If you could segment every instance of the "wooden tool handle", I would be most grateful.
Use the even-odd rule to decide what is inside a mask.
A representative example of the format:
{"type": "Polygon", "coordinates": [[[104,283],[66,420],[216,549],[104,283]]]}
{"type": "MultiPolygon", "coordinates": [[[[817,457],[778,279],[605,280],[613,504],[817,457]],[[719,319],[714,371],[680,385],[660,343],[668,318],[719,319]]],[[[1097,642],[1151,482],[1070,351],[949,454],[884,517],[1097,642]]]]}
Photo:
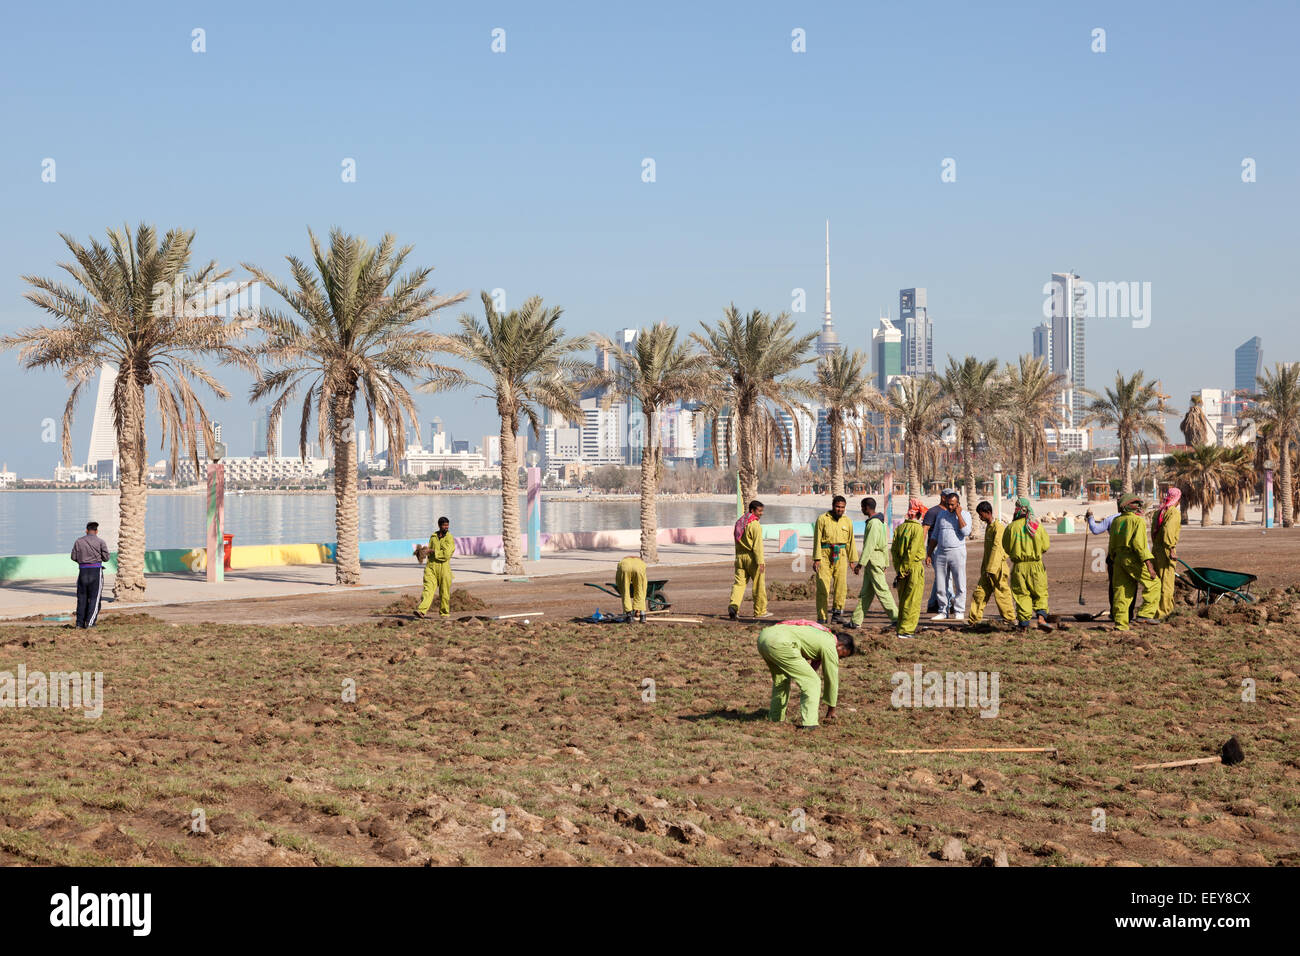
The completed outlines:
{"type": "Polygon", "coordinates": [[[1136,765],[1132,768],[1136,770],[1162,769],[1205,764],[1218,763],[1222,762],[1222,758],[1218,756],[1184,760],[1150,764],[1136,765]]]}
{"type": "Polygon", "coordinates": [[[893,749],[884,751],[889,754],[925,754],[948,753],[1047,753],[1058,754],[1057,748],[1050,747],[1042,748],[946,748],[924,749],[893,749]]]}

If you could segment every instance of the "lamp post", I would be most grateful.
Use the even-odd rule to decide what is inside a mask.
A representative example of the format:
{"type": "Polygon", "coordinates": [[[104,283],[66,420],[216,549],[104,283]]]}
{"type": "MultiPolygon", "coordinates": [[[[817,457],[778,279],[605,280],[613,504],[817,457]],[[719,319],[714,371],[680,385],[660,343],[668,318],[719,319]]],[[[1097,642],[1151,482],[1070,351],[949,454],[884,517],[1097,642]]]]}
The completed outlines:
{"type": "Polygon", "coordinates": [[[538,465],[539,457],[537,451],[530,451],[527,456],[528,465],[527,472],[528,549],[530,561],[540,561],[540,507],[541,473],[538,465]]]}
{"type": "Polygon", "coordinates": [[[206,580],[210,583],[224,582],[224,465],[221,460],[226,454],[226,445],[221,442],[214,442],[209,450],[210,461],[207,472],[207,555],[206,580]]]}
{"type": "Polygon", "coordinates": [[[1002,520],[1001,506],[1002,486],[1003,477],[1002,470],[1002,463],[994,463],[993,515],[996,520],[1002,520]]]}

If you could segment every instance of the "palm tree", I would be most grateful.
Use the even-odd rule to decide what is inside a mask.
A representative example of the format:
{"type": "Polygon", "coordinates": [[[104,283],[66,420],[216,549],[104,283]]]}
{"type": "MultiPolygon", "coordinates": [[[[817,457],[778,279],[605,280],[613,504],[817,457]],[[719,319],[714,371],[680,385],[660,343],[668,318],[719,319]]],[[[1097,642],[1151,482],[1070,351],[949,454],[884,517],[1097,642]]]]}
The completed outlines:
{"type": "Polygon", "coordinates": [[[416,326],[437,311],[466,297],[464,292],[444,298],[425,285],[433,269],[423,267],[399,277],[412,246],[397,247],[395,237],[386,233],[375,248],[362,239],[332,228],[327,251],[309,229],[313,268],[294,256],[287,256],[293,287],[252,264],[244,266],[289,305],[291,316],[264,305],[255,314],[265,338],[252,352],[265,366],[249,393],[252,403],[275,395],[268,417],[268,435],[275,435],[284,409],[303,388],[299,437],[300,456],[307,458],[311,417],[316,414],[321,450],[333,447],[336,538],[336,584],[360,584],[355,433],[356,400],[359,394],[365,403],[367,430],[373,445],[376,424],[387,431],[390,467],[396,476],[396,460],[406,446],[405,418],[418,431],[417,408],[402,379],[417,376],[455,376],[454,370],[443,368],[431,359],[441,338],[416,326]]]}
{"type": "Polygon", "coordinates": [[[1209,432],[1209,422],[1204,413],[1202,396],[1198,395],[1192,395],[1189,407],[1180,424],[1180,429],[1184,437],[1186,444],[1193,448],[1207,443],[1209,432]]]}
{"type": "Polygon", "coordinates": [[[1300,440],[1300,362],[1276,363],[1274,370],[1267,371],[1256,380],[1260,391],[1253,397],[1254,404],[1243,415],[1256,423],[1258,433],[1277,446],[1279,453],[1279,493],[1283,527],[1290,527],[1294,524],[1292,449],[1300,440]]]}
{"type": "Polygon", "coordinates": [[[1247,497],[1255,485],[1254,452],[1250,446],[1238,445],[1224,448],[1222,457],[1223,477],[1221,492],[1223,508],[1222,517],[1222,525],[1231,525],[1234,515],[1239,520],[1245,520],[1244,508],[1247,497]]]}
{"type": "Polygon", "coordinates": [[[118,565],[115,592],[118,601],[138,601],[145,595],[146,435],[146,392],[153,385],[164,447],[170,447],[171,473],[175,474],[181,447],[199,470],[197,436],[201,428],[205,447],[213,448],[214,435],[208,415],[190,383],[201,383],[221,400],[229,394],[196,360],[215,357],[220,363],[252,367],[237,343],[245,331],[238,319],[224,315],[226,303],[246,290],[248,283],[224,281],[229,274],[211,262],[189,273],[194,231],[170,230],[159,244],[154,227],[142,224],[135,229],[109,230],[107,246],[93,240],[85,247],[66,234],[60,234],[74,261],[58,264],[74,284],[27,274],[21,278],[35,288],[24,296],[59,322],[54,326],[28,328],[0,340],[0,348],[20,348],[19,360],[27,369],[53,367],[61,371],[71,388],[62,419],[62,456],[65,464],[71,464],[71,423],[83,387],[107,367],[116,367],[112,403],[120,472],[118,565]]]}
{"type": "Polygon", "coordinates": [[[817,364],[812,393],[813,397],[825,410],[830,436],[830,466],[832,493],[842,495],[845,491],[844,429],[848,427],[853,433],[856,454],[860,468],[866,432],[866,411],[879,411],[884,399],[871,383],[868,356],[857,349],[850,353],[838,348],[828,354],[817,364]]]}
{"type": "Polygon", "coordinates": [[[1190,451],[1175,451],[1165,459],[1166,472],[1170,480],[1177,484],[1182,492],[1183,505],[1189,510],[1195,506],[1201,509],[1201,526],[1208,526],[1211,509],[1218,500],[1225,485],[1233,480],[1223,460],[1225,448],[1210,444],[1198,446],[1190,451]]]}
{"type": "Polygon", "coordinates": [[[460,318],[461,332],[441,338],[439,349],[483,371],[482,377],[436,375],[420,387],[433,393],[468,384],[483,389],[479,396],[494,401],[500,419],[502,520],[502,535],[506,574],[523,574],[520,532],[517,437],[521,420],[526,418],[535,435],[544,434],[539,411],[550,411],[570,421],[581,418],[580,389],[599,378],[595,366],[572,357],[590,344],[586,337],[567,337],[559,324],[563,309],[558,307],[544,308],[541,297],[529,297],[518,310],[498,312],[489,293],[483,291],[484,321],[467,312],[460,318]]]}
{"type": "Polygon", "coordinates": [[[607,393],[606,402],[615,395],[638,401],[644,422],[644,436],[640,478],[641,558],[648,564],[658,563],[655,503],[662,464],[659,440],[659,415],[669,404],[693,398],[709,390],[715,374],[710,364],[686,343],[678,344],[678,328],[661,322],[640,331],[631,350],[625,350],[606,337],[596,337],[596,346],[614,358],[613,388],[607,393]]]}
{"type": "Polygon", "coordinates": [[[995,419],[1003,413],[1005,405],[1005,384],[998,373],[997,359],[982,361],[972,356],[966,356],[960,364],[950,357],[948,366],[943,375],[943,387],[948,406],[946,415],[952,420],[965,469],[965,479],[968,511],[974,515],[976,502],[975,479],[975,448],[991,431],[995,419]]]}
{"type": "Polygon", "coordinates": [[[937,466],[939,443],[937,433],[946,409],[940,381],[932,376],[901,376],[895,379],[887,395],[890,417],[900,425],[903,433],[903,447],[904,465],[909,496],[915,498],[921,497],[921,479],[937,466]]]}
{"type": "Polygon", "coordinates": [[[1057,430],[1064,428],[1067,420],[1061,397],[1069,382],[1063,374],[1051,372],[1043,358],[1022,355],[1016,365],[1006,364],[1003,374],[1006,390],[1006,435],[1016,460],[1016,488],[1019,495],[1029,496],[1029,465],[1046,453],[1046,428],[1057,430]]]}
{"type": "Polygon", "coordinates": [[[748,500],[757,496],[757,439],[783,413],[795,420],[800,406],[794,399],[809,392],[810,382],[789,378],[791,373],[814,359],[807,352],[818,333],[795,337],[793,320],[785,312],[773,317],[756,309],[743,317],[732,303],[725,311],[722,320],[713,329],[701,322],[704,334],[694,333],[692,337],[703,349],[712,364],[726,380],[707,401],[716,418],[718,410],[729,405],[732,417],[731,429],[737,437],[739,469],[743,497],[748,500]]]}
{"type": "Polygon", "coordinates": [[[1127,378],[1117,370],[1114,388],[1106,387],[1103,397],[1097,398],[1085,408],[1084,423],[1096,423],[1116,431],[1119,444],[1119,461],[1122,493],[1130,493],[1133,487],[1130,461],[1136,442],[1144,438],[1164,441],[1166,437],[1162,419],[1164,405],[1156,383],[1144,381],[1144,372],[1139,370],[1127,378]]]}

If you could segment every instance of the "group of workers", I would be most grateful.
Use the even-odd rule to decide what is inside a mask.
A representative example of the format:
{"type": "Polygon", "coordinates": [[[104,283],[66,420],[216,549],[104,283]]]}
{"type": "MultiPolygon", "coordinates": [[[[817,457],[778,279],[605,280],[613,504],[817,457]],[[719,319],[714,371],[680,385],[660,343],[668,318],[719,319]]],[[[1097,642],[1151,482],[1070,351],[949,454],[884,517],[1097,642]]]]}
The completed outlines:
{"type": "MultiPolygon", "coordinates": [[[[1006,622],[1049,630],[1048,582],[1043,560],[1051,541],[1027,497],[1016,498],[1011,522],[1001,522],[988,501],[981,501],[975,511],[984,528],[984,548],[978,576],[967,607],[966,543],[974,528],[956,489],[943,489],[939,506],[927,509],[918,499],[909,500],[905,519],[891,536],[874,498],[864,498],[860,504],[866,520],[859,548],[843,495],[834,496],[830,510],[817,517],[813,530],[812,555],[816,586],[817,622],[852,629],[860,627],[871,604],[877,600],[901,639],[913,637],[919,625],[924,597],[925,567],[934,569],[929,608],[933,621],[963,620],[969,627],[980,623],[991,599],[1006,622]],[[850,572],[863,576],[857,606],[847,620],[844,613],[850,572]],[[886,575],[892,565],[898,595],[896,601],[886,575]]],[[[1118,629],[1127,631],[1139,588],[1142,594],[1136,620],[1151,623],[1167,617],[1173,608],[1175,550],[1181,525],[1179,489],[1173,488],[1154,517],[1149,542],[1141,495],[1121,495],[1118,515],[1099,523],[1086,514],[1092,533],[1108,533],[1107,562],[1112,620],[1118,629]]],[[[735,575],[727,612],[735,620],[747,586],[752,587],[755,617],[768,618],[761,525],[763,502],[753,501],[735,528],[735,575]]]]}

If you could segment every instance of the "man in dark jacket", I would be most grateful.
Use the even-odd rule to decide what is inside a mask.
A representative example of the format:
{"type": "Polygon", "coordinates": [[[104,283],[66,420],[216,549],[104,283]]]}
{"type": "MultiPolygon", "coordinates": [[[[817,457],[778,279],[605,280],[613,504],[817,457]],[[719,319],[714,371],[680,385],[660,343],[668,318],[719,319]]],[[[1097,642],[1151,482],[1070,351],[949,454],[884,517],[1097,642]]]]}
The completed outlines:
{"type": "Polygon", "coordinates": [[[86,534],[74,542],[70,557],[80,567],[77,582],[77,606],[76,627],[87,628],[94,626],[98,617],[102,598],[104,565],[109,560],[110,552],[104,540],[97,535],[98,522],[89,522],[86,527],[86,534]]]}

